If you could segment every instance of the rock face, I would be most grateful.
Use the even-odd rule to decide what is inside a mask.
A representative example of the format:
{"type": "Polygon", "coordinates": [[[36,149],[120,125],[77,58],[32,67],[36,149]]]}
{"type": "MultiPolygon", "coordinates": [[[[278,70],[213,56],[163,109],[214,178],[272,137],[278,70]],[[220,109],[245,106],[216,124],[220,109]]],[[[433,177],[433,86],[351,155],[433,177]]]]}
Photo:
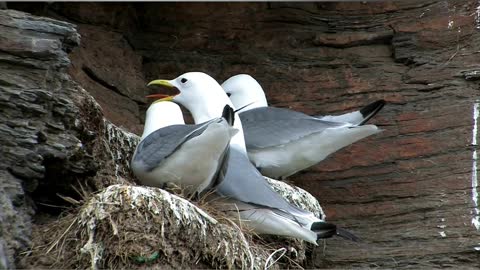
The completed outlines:
{"type": "Polygon", "coordinates": [[[87,173],[89,166],[84,159],[78,162],[72,160],[78,152],[83,151],[82,142],[75,135],[65,131],[71,129],[64,126],[68,119],[75,119],[79,113],[72,106],[64,79],[59,71],[66,68],[70,62],[67,55],[67,50],[79,42],[79,37],[72,24],[48,19],[35,18],[20,12],[0,10],[0,134],[2,162],[0,164],[0,237],[0,264],[6,264],[6,268],[14,267],[14,253],[24,250],[30,246],[31,221],[34,211],[31,199],[33,191],[42,189],[38,180],[59,172],[58,165],[65,162],[63,169],[80,174],[87,173]],[[6,253],[6,259],[2,258],[2,253],[6,253]]]}
{"type": "Polygon", "coordinates": [[[99,106],[91,96],[74,82],[66,72],[70,62],[68,55],[72,47],[79,45],[80,38],[73,24],[46,18],[37,17],[13,10],[0,10],[0,133],[2,162],[0,164],[0,266],[13,269],[20,257],[19,252],[30,249],[32,224],[46,222],[49,216],[56,217],[67,203],[61,196],[77,199],[81,196],[74,191],[80,189],[80,185],[87,190],[97,190],[113,183],[122,183],[130,174],[128,167],[120,162],[130,159],[128,155],[121,150],[119,130],[103,119],[99,106]],[[116,141],[109,146],[107,140],[116,141]]]}
{"type": "MultiPolygon", "coordinates": [[[[290,179],[315,195],[321,202],[328,219],[354,231],[365,240],[356,246],[340,240],[327,240],[326,250],[317,250],[313,267],[411,267],[478,266],[478,233],[472,222],[479,214],[476,172],[476,134],[478,111],[478,82],[480,71],[480,18],[478,1],[448,1],[412,1],[359,3],[306,3],[298,4],[276,3],[146,3],[132,4],[88,3],[36,5],[8,4],[9,8],[14,8],[75,23],[82,38],[80,46],[71,52],[68,71],[72,78],[95,97],[108,120],[138,134],[141,130],[147,102],[141,97],[148,92],[144,85],[149,79],[173,78],[186,71],[205,71],[221,81],[236,73],[250,73],[262,84],[272,105],[290,108],[312,114],[333,114],[356,109],[381,97],[389,103],[372,122],[383,128],[384,132],[340,151],[321,164],[290,179]]],[[[76,156],[95,152],[84,148],[92,138],[86,130],[98,130],[82,124],[75,134],[63,134],[65,119],[80,114],[62,102],[62,96],[80,92],[60,78],[51,78],[52,71],[65,70],[69,62],[65,51],[78,41],[71,24],[45,19],[18,16],[15,20],[0,19],[0,76],[2,116],[8,115],[1,124],[2,154],[6,160],[0,164],[8,191],[0,193],[1,206],[10,205],[0,215],[2,225],[0,232],[18,251],[28,245],[28,230],[32,208],[29,197],[38,202],[44,191],[36,179],[75,174],[84,177],[95,170],[93,165],[76,156]],[[41,122],[43,115],[59,113],[54,123],[41,122]],[[11,99],[22,99],[24,107],[10,108],[11,99]],[[16,233],[5,235],[8,230],[3,224],[15,224],[16,233]],[[58,89],[52,97],[44,93],[45,88],[58,89]],[[54,30],[44,26],[43,21],[52,22],[54,30]],[[22,64],[34,70],[26,75],[22,64]],[[38,191],[26,197],[24,190],[38,191]]],[[[9,253],[9,264],[13,259],[13,253],[9,253]]]]}

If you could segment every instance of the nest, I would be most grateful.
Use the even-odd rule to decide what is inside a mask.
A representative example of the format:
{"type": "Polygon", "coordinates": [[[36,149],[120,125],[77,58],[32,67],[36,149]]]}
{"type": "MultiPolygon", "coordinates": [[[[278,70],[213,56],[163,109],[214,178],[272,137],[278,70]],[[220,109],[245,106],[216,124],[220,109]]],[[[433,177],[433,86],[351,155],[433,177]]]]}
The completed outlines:
{"type": "MultiPolygon", "coordinates": [[[[95,195],[83,191],[83,202],[72,202],[76,207],[59,218],[42,225],[37,224],[33,226],[32,237],[33,247],[17,260],[20,268],[76,268],[102,268],[157,269],[173,268],[177,269],[206,268],[252,269],[299,268],[305,263],[307,251],[312,245],[296,239],[272,236],[258,236],[244,229],[241,221],[218,211],[215,205],[200,200],[196,205],[180,196],[174,195],[162,189],[132,185],[129,161],[139,139],[136,135],[127,132],[105,120],[99,122],[102,132],[96,150],[96,159],[104,162],[95,176],[95,187],[103,190],[95,195]]],[[[304,209],[313,212],[318,218],[324,218],[324,214],[317,200],[306,191],[272,179],[267,179],[274,189],[281,194],[290,202],[304,209]]]]}
{"type": "Polygon", "coordinates": [[[308,211],[314,214],[318,218],[324,220],[326,216],[320,204],[316,198],[312,195],[306,191],[298,187],[290,185],[284,182],[266,177],[265,178],[273,188],[277,192],[283,196],[288,202],[300,208],[308,211]]]}
{"type": "Polygon", "coordinates": [[[305,258],[305,244],[300,240],[272,237],[268,242],[241,229],[241,223],[214,211],[214,206],[205,205],[208,213],[185,199],[158,188],[127,185],[112,185],[92,197],[74,213],[69,214],[45,226],[41,226],[34,231],[33,239],[36,245],[25,258],[31,267],[76,268],[146,268],[221,268],[264,269],[268,267],[276,268],[297,267],[305,258]],[[285,245],[296,250],[295,257],[285,256],[285,245]],[[281,264],[273,264],[278,258],[283,256],[281,264]]]}

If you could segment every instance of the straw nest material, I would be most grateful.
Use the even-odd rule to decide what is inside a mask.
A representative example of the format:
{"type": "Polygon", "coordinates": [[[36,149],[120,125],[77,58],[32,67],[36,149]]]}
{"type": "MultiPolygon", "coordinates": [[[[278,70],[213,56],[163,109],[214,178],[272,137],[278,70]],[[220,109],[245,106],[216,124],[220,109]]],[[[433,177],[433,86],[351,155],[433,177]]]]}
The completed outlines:
{"type": "MultiPolygon", "coordinates": [[[[112,185],[92,197],[74,213],[69,214],[52,223],[37,230],[34,239],[44,239],[44,243],[38,240],[30,255],[30,264],[34,266],[62,268],[142,268],[146,267],[151,268],[227,268],[258,269],[299,266],[305,259],[305,243],[298,240],[272,237],[269,242],[242,229],[241,222],[216,212],[214,206],[204,205],[208,213],[185,199],[158,188],[128,185],[112,185]],[[280,264],[273,264],[277,259],[283,256],[280,264]],[[294,256],[285,252],[294,250],[294,256]]],[[[308,210],[322,210],[317,202],[312,204],[306,200],[309,196],[292,195],[287,197],[298,205],[309,205],[308,210]]],[[[298,189],[278,181],[269,180],[276,189],[281,188],[284,194],[298,189]]]]}

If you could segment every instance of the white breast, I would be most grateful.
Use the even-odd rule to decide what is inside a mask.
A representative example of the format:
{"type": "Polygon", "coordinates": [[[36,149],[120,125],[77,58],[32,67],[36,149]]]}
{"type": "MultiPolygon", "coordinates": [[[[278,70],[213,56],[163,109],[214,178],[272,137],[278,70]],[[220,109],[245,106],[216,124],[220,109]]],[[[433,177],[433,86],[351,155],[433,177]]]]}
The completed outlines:
{"type": "Polygon", "coordinates": [[[202,134],[186,142],[155,169],[150,172],[138,172],[137,176],[142,183],[147,185],[161,187],[168,182],[173,182],[185,188],[187,193],[200,192],[209,185],[218,169],[221,161],[220,159],[226,148],[229,145],[230,139],[236,131],[225,122],[210,124],[202,134]]]}

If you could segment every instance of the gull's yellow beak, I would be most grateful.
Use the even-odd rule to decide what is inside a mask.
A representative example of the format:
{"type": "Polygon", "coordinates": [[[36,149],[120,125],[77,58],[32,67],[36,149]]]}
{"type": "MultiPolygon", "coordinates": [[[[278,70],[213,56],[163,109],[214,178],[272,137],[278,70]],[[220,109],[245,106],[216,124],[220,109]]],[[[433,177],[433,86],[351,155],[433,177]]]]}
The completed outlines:
{"type": "MultiPolygon", "coordinates": [[[[172,101],[175,96],[175,95],[156,94],[152,94],[152,95],[145,96],[148,98],[158,98],[160,99],[154,102],[161,101],[172,101]]],[[[168,80],[153,80],[146,85],[148,86],[155,85],[159,85],[171,88],[175,88],[175,86],[171,84],[168,80]]]]}
{"type": "Polygon", "coordinates": [[[148,86],[155,85],[160,85],[172,88],[172,87],[176,87],[175,86],[171,84],[168,80],[154,80],[150,82],[146,85],[148,86]]]}

